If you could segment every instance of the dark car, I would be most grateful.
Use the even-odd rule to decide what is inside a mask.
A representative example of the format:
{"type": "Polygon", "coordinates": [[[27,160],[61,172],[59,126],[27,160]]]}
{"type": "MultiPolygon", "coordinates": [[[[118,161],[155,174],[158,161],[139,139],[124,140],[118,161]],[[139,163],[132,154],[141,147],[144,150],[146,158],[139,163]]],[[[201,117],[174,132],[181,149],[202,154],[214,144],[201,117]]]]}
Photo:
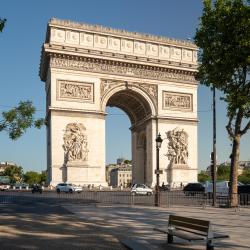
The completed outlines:
{"type": "Polygon", "coordinates": [[[245,184],[247,185],[239,185],[238,188],[238,192],[241,206],[242,205],[249,205],[250,203],[250,184],[245,184]]]}
{"type": "Polygon", "coordinates": [[[187,195],[194,195],[196,193],[204,193],[205,191],[205,187],[200,183],[188,183],[183,189],[184,193],[187,195]]]}
{"type": "Polygon", "coordinates": [[[32,193],[36,193],[37,192],[42,193],[43,189],[42,191],[42,186],[37,184],[34,184],[31,191],[32,193]]]}
{"type": "Polygon", "coordinates": [[[160,191],[169,191],[170,190],[170,186],[168,185],[163,185],[159,187],[160,191]]]}

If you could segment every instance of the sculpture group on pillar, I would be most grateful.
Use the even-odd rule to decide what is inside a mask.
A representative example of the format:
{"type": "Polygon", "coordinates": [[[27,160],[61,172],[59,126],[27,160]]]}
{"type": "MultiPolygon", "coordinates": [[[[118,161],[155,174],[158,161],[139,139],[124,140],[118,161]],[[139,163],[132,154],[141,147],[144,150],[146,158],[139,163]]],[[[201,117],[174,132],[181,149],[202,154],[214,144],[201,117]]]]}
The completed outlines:
{"type": "Polygon", "coordinates": [[[87,161],[88,157],[87,138],[86,132],[85,134],[86,129],[83,124],[79,123],[69,123],[66,127],[66,129],[63,140],[64,140],[64,146],[63,144],[65,159],[65,163],[71,162],[74,161],[87,161]]]}
{"type": "Polygon", "coordinates": [[[169,141],[168,146],[168,153],[165,155],[167,155],[171,165],[173,166],[174,165],[187,164],[188,154],[188,136],[184,129],[175,128],[174,130],[166,132],[166,135],[169,141]]]}

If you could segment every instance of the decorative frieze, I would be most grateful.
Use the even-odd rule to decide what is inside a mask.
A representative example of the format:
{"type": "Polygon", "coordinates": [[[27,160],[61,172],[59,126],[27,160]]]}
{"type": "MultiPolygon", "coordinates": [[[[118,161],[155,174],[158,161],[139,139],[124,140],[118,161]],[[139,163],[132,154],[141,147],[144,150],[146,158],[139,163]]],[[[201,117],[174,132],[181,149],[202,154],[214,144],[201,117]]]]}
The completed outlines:
{"type": "Polygon", "coordinates": [[[58,80],[57,83],[57,99],[60,100],[78,101],[83,102],[93,102],[94,100],[94,84],[92,83],[80,82],[64,80],[58,80]]]}
{"type": "Polygon", "coordinates": [[[184,130],[184,129],[175,128],[174,130],[166,132],[167,139],[169,140],[168,147],[168,151],[166,155],[170,161],[171,166],[178,165],[187,164],[188,156],[188,135],[184,130]]]}
{"type": "Polygon", "coordinates": [[[193,109],[193,96],[192,94],[184,93],[180,93],[163,91],[163,95],[162,93],[163,99],[163,109],[177,110],[184,111],[192,111],[193,109]]]}
{"type": "Polygon", "coordinates": [[[63,145],[64,153],[65,164],[71,163],[74,162],[80,163],[81,162],[86,162],[88,159],[88,152],[89,152],[88,148],[88,144],[86,130],[85,126],[81,123],[71,123],[67,124],[63,139],[64,143],[63,145]]]}
{"type": "Polygon", "coordinates": [[[194,76],[194,72],[164,68],[150,66],[144,65],[140,65],[129,63],[125,63],[105,60],[99,59],[85,58],[69,59],[57,57],[52,57],[50,61],[50,66],[59,68],[76,70],[88,72],[92,72],[117,75],[134,77],[151,79],[162,80],[170,80],[174,81],[192,83],[197,83],[194,76]]]}

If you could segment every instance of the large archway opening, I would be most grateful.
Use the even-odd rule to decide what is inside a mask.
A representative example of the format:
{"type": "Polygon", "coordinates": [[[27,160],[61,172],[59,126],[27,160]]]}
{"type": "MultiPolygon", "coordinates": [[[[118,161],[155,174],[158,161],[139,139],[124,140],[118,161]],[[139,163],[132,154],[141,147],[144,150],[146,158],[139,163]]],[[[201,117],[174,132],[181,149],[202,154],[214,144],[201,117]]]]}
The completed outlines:
{"type": "Polygon", "coordinates": [[[128,89],[124,90],[120,90],[109,97],[106,106],[106,113],[111,113],[111,117],[106,118],[106,126],[108,126],[106,130],[106,163],[110,158],[110,156],[121,152],[117,157],[123,156],[123,157],[132,159],[132,183],[144,183],[150,185],[152,181],[152,174],[150,170],[151,166],[147,160],[148,145],[147,138],[148,129],[147,128],[147,122],[152,115],[152,110],[147,100],[138,92],[128,89]],[[119,126],[123,120],[126,123],[119,126]],[[111,129],[112,131],[107,131],[107,129],[111,129]],[[112,150],[113,145],[116,147],[112,150]],[[129,126],[130,131],[127,130],[129,126]],[[127,126],[127,129],[123,126],[127,126]],[[108,136],[112,138],[107,138],[108,136]],[[130,150],[130,153],[127,151],[130,150]]]}

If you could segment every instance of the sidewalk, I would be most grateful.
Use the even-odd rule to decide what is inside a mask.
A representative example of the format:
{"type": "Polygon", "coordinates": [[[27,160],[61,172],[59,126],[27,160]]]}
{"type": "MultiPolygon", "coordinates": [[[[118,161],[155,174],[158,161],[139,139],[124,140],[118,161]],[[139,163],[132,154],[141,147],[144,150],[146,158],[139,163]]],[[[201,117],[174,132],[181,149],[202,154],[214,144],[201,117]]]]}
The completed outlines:
{"type": "Polygon", "coordinates": [[[82,221],[86,222],[99,228],[100,232],[104,231],[120,239],[133,239],[137,241],[144,242],[145,248],[154,249],[171,249],[175,250],[194,249],[205,249],[205,242],[188,243],[178,239],[174,240],[179,244],[166,245],[166,235],[153,231],[153,227],[166,227],[167,220],[169,214],[174,214],[207,220],[211,221],[215,231],[224,233],[229,235],[230,238],[215,242],[215,249],[223,249],[238,250],[249,249],[250,243],[249,231],[250,231],[250,208],[242,208],[239,212],[232,209],[214,208],[208,207],[204,209],[200,208],[188,207],[160,208],[154,207],[107,205],[71,205],[65,204],[64,207],[65,208],[73,213],[82,221]]]}

